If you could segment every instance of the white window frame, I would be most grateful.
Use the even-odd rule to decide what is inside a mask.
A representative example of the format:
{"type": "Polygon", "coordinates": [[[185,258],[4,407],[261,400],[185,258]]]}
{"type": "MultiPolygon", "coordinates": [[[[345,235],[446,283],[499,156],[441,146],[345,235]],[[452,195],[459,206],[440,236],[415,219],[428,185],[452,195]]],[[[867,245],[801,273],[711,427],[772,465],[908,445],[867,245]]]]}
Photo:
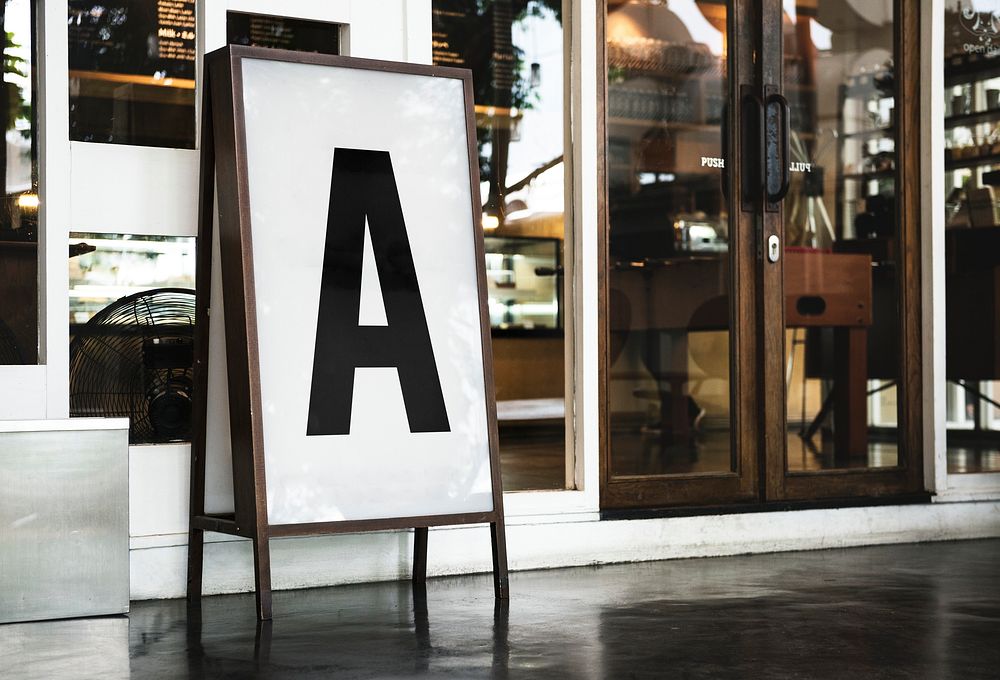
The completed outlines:
{"type": "MultiPolygon", "coordinates": [[[[64,253],[70,231],[196,237],[199,160],[199,149],[175,149],[68,141],[68,54],[66,22],[67,3],[63,0],[37,0],[47,5],[46,26],[52,43],[41,61],[50,68],[44,81],[48,103],[46,137],[59,143],[43,147],[43,225],[63,225],[46,231],[46,339],[60,363],[47,372],[49,397],[59,408],[48,410],[47,417],[68,417],[68,276],[64,253]],[[45,195],[65,198],[61,201],[44,202],[45,195]]],[[[593,39],[597,18],[595,3],[572,0],[566,15],[573,59],[567,59],[568,96],[567,137],[571,151],[566,221],[578,238],[568,235],[567,297],[571,295],[566,331],[567,343],[568,446],[572,446],[576,490],[512,492],[505,494],[505,511],[514,523],[591,520],[599,516],[598,342],[597,173],[597,46],[593,39]]],[[[228,10],[277,15],[342,24],[341,52],[354,56],[431,64],[431,0],[382,0],[364,3],[348,0],[199,0],[197,7],[197,103],[200,110],[202,55],[225,45],[228,10]],[[400,22],[393,30],[403,40],[385,40],[386,21],[400,22]]],[[[130,520],[133,548],[176,544],[187,530],[187,496],[190,447],[187,443],[130,447],[130,520]]]]}
{"type": "Polygon", "coordinates": [[[32,420],[68,417],[68,328],[65,320],[69,314],[65,292],[68,285],[66,237],[69,151],[65,123],[68,119],[68,82],[67,78],[66,3],[35,0],[37,11],[36,34],[33,38],[35,51],[32,67],[37,73],[37,120],[39,180],[38,289],[38,358],[34,365],[0,366],[0,418],[32,420]]]}
{"type": "Polygon", "coordinates": [[[944,91],[944,0],[921,0],[921,44],[930,48],[922,50],[921,82],[930,86],[921,88],[923,153],[921,172],[922,217],[923,323],[923,377],[925,393],[924,424],[925,483],[928,490],[935,493],[934,501],[984,500],[1000,498],[1000,473],[949,473],[947,464],[946,361],[945,246],[944,232],[945,198],[944,175],[944,91]]]}

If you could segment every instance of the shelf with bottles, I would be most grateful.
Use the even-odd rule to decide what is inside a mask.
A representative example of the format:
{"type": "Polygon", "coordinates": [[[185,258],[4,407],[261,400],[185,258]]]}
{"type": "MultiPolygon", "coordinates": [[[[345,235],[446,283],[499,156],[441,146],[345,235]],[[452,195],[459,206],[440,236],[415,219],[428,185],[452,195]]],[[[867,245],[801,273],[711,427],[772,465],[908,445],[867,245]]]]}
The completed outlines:
{"type": "Polygon", "coordinates": [[[951,130],[962,127],[963,128],[992,123],[996,123],[1000,122],[1000,108],[999,108],[947,116],[944,120],[944,125],[946,130],[951,130]]]}
{"type": "Polygon", "coordinates": [[[895,194],[897,134],[895,96],[896,85],[892,62],[888,61],[881,65],[850,76],[838,87],[839,101],[837,140],[836,188],[834,225],[837,240],[847,237],[855,238],[870,233],[877,224],[892,223],[892,216],[885,213],[892,200],[888,198],[895,194]]]}
{"type": "Polygon", "coordinates": [[[963,85],[1000,77],[1000,59],[999,55],[976,54],[958,54],[946,59],[944,78],[946,88],[963,85]]]}
{"type": "Polygon", "coordinates": [[[949,159],[946,157],[945,167],[946,171],[951,171],[965,169],[972,169],[985,166],[1000,165],[1000,152],[992,152],[986,154],[970,157],[954,159],[954,158],[949,159]]]}
{"type": "Polygon", "coordinates": [[[977,128],[961,126],[946,130],[945,139],[945,164],[946,170],[980,167],[984,165],[991,165],[1000,162],[1000,119],[989,128],[989,123],[985,121],[977,128]]]}
{"type": "Polygon", "coordinates": [[[839,114],[836,213],[835,223],[840,233],[854,233],[856,220],[866,220],[867,202],[883,194],[892,194],[896,175],[896,157],[895,82],[891,61],[875,70],[867,71],[849,77],[839,88],[839,114]]]}

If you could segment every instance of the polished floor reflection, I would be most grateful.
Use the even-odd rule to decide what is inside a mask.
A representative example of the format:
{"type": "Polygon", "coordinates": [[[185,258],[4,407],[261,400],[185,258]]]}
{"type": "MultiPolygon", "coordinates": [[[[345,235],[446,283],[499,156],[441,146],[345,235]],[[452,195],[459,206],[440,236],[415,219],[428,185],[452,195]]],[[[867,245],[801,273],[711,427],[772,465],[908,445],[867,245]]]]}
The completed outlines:
{"type": "Polygon", "coordinates": [[[504,491],[545,490],[565,489],[567,447],[563,427],[501,427],[499,435],[502,480],[504,491]]]}
{"type": "Polygon", "coordinates": [[[504,678],[872,678],[993,678],[1000,663],[996,635],[1000,627],[1000,539],[676,561],[512,574],[510,607],[495,608],[488,576],[431,579],[425,595],[414,598],[407,583],[386,583],[275,593],[275,621],[256,627],[252,595],[207,597],[200,616],[189,615],[182,601],[138,602],[128,617],[0,626],[0,666],[4,680],[80,678],[399,678],[403,677],[504,678]]]}
{"type": "MultiPolygon", "coordinates": [[[[615,476],[648,475],[707,474],[730,465],[731,450],[728,431],[706,431],[696,435],[691,443],[664,445],[659,437],[646,434],[619,434],[616,439],[617,451],[613,462],[615,476]]],[[[867,443],[866,454],[857,456],[838,456],[833,440],[818,434],[808,440],[791,431],[787,437],[787,467],[790,472],[806,472],[839,469],[895,467],[898,463],[898,447],[894,441],[882,442],[872,440],[867,443]]]]}
{"type": "Polygon", "coordinates": [[[974,473],[988,472],[993,473],[1000,472],[1000,443],[959,446],[950,446],[947,450],[947,465],[949,474],[974,473]]]}

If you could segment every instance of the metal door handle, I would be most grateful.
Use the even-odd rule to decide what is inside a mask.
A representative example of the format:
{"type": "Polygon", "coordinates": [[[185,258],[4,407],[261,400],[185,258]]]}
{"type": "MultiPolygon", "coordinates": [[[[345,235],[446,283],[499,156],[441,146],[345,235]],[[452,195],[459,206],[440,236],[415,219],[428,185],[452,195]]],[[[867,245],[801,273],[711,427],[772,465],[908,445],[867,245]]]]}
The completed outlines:
{"type": "Polygon", "coordinates": [[[769,203],[779,203],[788,193],[790,181],[790,164],[789,149],[790,127],[790,107],[786,98],[781,93],[772,93],[767,96],[765,104],[766,136],[766,157],[768,161],[774,160],[774,164],[768,162],[766,170],[766,198],[769,203]],[[780,126],[778,120],[779,115],[781,120],[780,126]]]}

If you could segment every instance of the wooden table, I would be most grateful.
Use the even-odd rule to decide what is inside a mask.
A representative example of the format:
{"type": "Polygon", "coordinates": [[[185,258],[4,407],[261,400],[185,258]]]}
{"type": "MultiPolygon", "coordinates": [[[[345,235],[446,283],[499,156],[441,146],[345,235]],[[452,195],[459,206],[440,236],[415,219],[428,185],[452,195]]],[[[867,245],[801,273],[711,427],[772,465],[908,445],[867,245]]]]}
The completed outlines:
{"type": "MultiPolygon", "coordinates": [[[[670,357],[653,356],[652,342],[648,343],[643,362],[657,382],[669,384],[671,399],[664,398],[668,391],[660,389],[661,423],[671,423],[674,441],[686,441],[691,432],[686,389],[689,381],[687,335],[692,332],[729,330],[729,271],[723,260],[728,254],[711,254],[646,261],[640,266],[622,266],[610,272],[611,304],[611,360],[620,352],[628,335],[634,333],[668,333],[672,337],[670,357]]],[[[834,416],[838,425],[835,432],[835,448],[852,456],[867,455],[867,334],[872,322],[872,259],[870,255],[787,250],[784,254],[786,328],[835,328],[834,416]]]]}

